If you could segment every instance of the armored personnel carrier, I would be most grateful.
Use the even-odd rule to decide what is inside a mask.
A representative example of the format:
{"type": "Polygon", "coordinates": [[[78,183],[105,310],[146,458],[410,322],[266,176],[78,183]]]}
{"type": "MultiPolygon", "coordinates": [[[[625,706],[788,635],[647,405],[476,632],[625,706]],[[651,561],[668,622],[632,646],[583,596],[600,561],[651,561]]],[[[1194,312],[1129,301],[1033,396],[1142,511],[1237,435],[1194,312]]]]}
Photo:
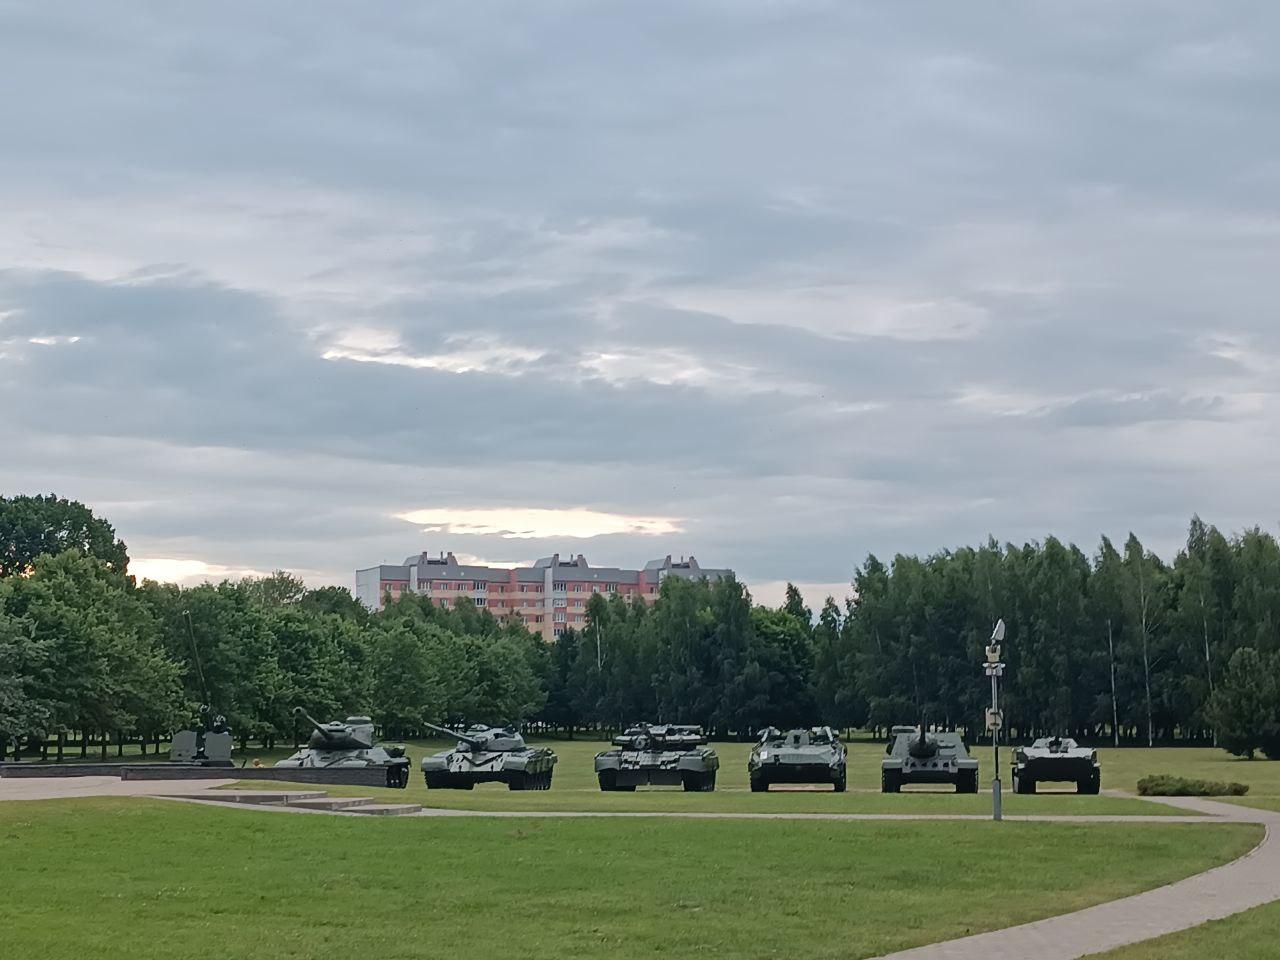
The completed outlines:
{"type": "Polygon", "coordinates": [[[612,742],[615,749],[599,752],[595,758],[595,768],[601,791],[633,791],[639,785],[682,785],[686,792],[714,791],[719,761],[717,754],[707,745],[707,739],[701,727],[680,725],[640,725],[629,728],[612,742]]]}
{"type": "Polygon", "coordinates": [[[512,728],[492,728],[482,725],[470,725],[464,733],[431,724],[424,724],[429,728],[458,741],[456,747],[424,758],[420,764],[428,789],[472,789],[476,783],[504,782],[510,790],[546,790],[551,788],[553,768],[557,760],[556,754],[547,747],[528,747],[521,734],[512,728]]]}
{"type": "Polygon", "coordinates": [[[401,747],[388,747],[374,744],[374,724],[367,716],[352,716],[343,721],[332,721],[322,725],[299,706],[292,711],[296,719],[307,721],[313,728],[307,746],[275,764],[275,768],[318,768],[339,769],[382,767],[386,768],[387,786],[401,788],[407,787],[410,762],[401,747]]]}
{"type": "Polygon", "coordinates": [[[756,792],[767,791],[773,783],[831,783],[837,793],[846,790],[846,748],[830,727],[820,727],[792,729],[784,733],[773,727],[764,730],[749,756],[748,769],[751,791],[756,792]]]}
{"type": "Polygon", "coordinates": [[[929,732],[923,722],[917,731],[895,727],[882,764],[882,793],[898,793],[904,784],[954,784],[957,793],[976,793],[978,786],[978,760],[971,758],[959,733],[951,732],[929,732]]]}
{"type": "Polygon", "coordinates": [[[1080,746],[1072,739],[1057,737],[1036,739],[1030,746],[1015,748],[1013,773],[1015,794],[1035,794],[1038,782],[1075,782],[1078,794],[1098,794],[1100,790],[1100,768],[1095,750],[1080,746]]]}

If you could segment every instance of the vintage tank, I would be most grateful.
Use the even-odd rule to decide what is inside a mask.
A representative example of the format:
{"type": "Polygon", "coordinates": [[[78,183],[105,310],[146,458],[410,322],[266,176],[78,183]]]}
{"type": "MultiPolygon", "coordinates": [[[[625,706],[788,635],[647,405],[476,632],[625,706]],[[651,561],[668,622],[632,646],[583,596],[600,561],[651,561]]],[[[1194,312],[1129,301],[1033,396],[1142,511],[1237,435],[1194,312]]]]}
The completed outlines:
{"type": "Polygon", "coordinates": [[[772,784],[831,784],[836,792],[844,792],[847,784],[847,756],[845,746],[829,726],[792,729],[784,733],[771,726],[762,732],[749,757],[748,768],[750,787],[753,792],[767,791],[772,784]]]}
{"type": "Polygon", "coordinates": [[[1014,789],[1017,794],[1035,794],[1039,782],[1074,782],[1078,794],[1098,794],[1100,790],[1100,767],[1095,749],[1080,746],[1072,739],[1057,736],[1037,739],[1028,747],[1015,747],[1013,773],[1014,789]]]}
{"type": "Polygon", "coordinates": [[[633,726],[612,741],[614,749],[599,752],[595,758],[595,768],[601,791],[634,791],[637,786],[650,785],[682,786],[688,792],[705,792],[714,790],[719,762],[716,752],[707,745],[707,738],[700,726],[660,724],[633,726]]]}
{"type": "Polygon", "coordinates": [[[930,732],[923,721],[918,729],[895,727],[882,764],[882,793],[898,793],[903,785],[918,784],[953,784],[957,793],[976,793],[978,786],[978,761],[970,756],[960,734],[948,731],[930,732]]]}
{"type": "Polygon", "coordinates": [[[557,760],[556,754],[547,747],[530,747],[519,732],[510,727],[494,728],[482,725],[471,725],[463,733],[432,724],[425,724],[429,728],[458,741],[454,748],[425,757],[420,764],[428,789],[472,789],[476,783],[503,782],[512,790],[546,790],[551,788],[553,770],[557,760]]]}
{"type": "Polygon", "coordinates": [[[343,721],[333,721],[322,724],[315,720],[301,707],[296,707],[293,712],[296,719],[305,721],[313,727],[307,746],[275,764],[277,768],[339,769],[381,767],[386,769],[386,783],[388,787],[403,788],[407,786],[410,763],[402,747],[378,745],[374,741],[374,724],[368,716],[352,716],[343,721]]]}

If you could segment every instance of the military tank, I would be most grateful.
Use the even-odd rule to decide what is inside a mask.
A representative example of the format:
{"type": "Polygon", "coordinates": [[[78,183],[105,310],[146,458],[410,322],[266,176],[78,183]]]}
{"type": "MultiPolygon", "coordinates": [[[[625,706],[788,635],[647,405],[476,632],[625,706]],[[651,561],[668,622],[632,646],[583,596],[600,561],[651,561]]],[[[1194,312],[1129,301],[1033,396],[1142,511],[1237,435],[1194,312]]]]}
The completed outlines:
{"type": "Polygon", "coordinates": [[[751,791],[766,792],[773,783],[831,783],[836,792],[845,792],[847,782],[846,748],[831,727],[796,728],[783,733],[772,726],[763,731],[749,758],[748,771],[751,791]]]}
{"type": "Polygon", "coordinates": [[[705,792],[714,790],[719,762],[717,754],[707,745],[707,738],[700,726],[662,724],[633,726],[611,741],[615,749],[599,752],[595,758],[595,768],[601,791],[634,791],[639,785],[682,785],[687,792],[705,792]]]}
{"type": "Polygon", "coordinates": [[[386,783],[388,787],[403,788],[407,787],[410,763],[402,747],[374,745],[374,724],[368,716],[352,716],[343,721],[333,721],[323,724],[315,720],[301,707],[296,707],[293,712],[296,719],[307,721],[313,728],[307,746],[275,764],[275,768],[309,768],[344,769],[374,767],[384,767],[386,771],[386,783]]]}
{"type": "Polygon", "coordinates": [[[978,761],[970,756],[960,734],[953,732],[928,732],[926,724],[922,722],[918,729],[895,727],[882,764],[882,793],[898,793],[904,784],[954,784],[957,793],[976,793],[978,786],[978,761]]]}
{"type": "Polygon", "coordinates": [[[504,782],[510,790],[546,790],[551,788],[553,769],[558,757],[551,749],[543,747],[529,747],[520,733],[513,728],[492,728],[482,725],[470,725],[464,733],[427,723],[426,727],[457,740],[457,747],[423,758],[421,766],[427,788],[432,789],[472,789],[476,783],[504,782]]]}
{"type": "Polygon", "coordinates": [[[1100,790],[1100,768],[1095,750],[1079,746],[1073,739],[1058,737],[1036,739],[1029,747],[1015,747],[1013,774],[1014,792],[1020,794],[1035,794],[1039,782],[1075,782],[1078,794],[1098,794],[1100,790]]]}

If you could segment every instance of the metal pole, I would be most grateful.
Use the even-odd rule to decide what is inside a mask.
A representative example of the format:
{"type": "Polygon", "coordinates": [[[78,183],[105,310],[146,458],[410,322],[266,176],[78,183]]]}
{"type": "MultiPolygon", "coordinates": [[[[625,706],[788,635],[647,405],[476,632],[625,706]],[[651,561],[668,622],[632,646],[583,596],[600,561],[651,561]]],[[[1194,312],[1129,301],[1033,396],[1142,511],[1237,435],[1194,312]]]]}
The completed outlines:
{"type": "MultiPolygon", "coordinates": [[[[993,820],[1002,821],[1002,798],[998,744],[999,726],[995,725],[992,730],[994,773],[994,777],[992,785],[993,811],[993,820]]],[[[992,692],[992,710],[998,717],[998,678],[994,671],[991,678],[992,692]]]]}

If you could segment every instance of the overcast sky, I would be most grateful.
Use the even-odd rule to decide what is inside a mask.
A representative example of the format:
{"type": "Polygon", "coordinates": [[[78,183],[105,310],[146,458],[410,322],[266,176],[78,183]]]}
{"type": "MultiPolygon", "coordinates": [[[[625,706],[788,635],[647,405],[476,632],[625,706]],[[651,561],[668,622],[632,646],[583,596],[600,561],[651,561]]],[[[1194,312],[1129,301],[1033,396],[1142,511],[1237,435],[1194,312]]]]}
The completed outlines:
{"type": "Polygon", "coordinates": [[[1133,531],[1168,555],[1195,512],[1227,529],[1276,526],[1280,420],[1280,7],[1272,2],[697,2],[60,4],[0,1],[0,492],[51,492],[85,501],[115,523],[141,573],[187,580],[287,567],[314,583],[353,583],[353,569],[441,549],[497,563],[579,551],[595,563],[631,566],[670,553],[732,567],[767,601],[787,578],[839,596],[863,557],[1057,534],[1086,546],[1133,531]]]}

